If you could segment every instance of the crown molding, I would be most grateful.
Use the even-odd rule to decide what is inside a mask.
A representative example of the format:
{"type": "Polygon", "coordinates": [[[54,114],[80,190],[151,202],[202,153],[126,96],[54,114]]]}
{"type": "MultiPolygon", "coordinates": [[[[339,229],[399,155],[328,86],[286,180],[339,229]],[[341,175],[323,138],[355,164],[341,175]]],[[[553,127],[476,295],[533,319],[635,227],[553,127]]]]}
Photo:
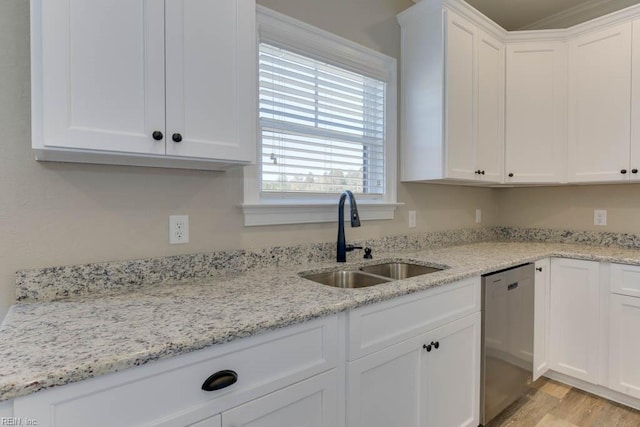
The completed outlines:
{"type": "Polygon", "coordinates": [[[519,29],[522,30],[557,29],[567,28],[577,26],[586,21],[589,21],[610,13],[610,5],[625,2],[630,7],[637,3],[633,0],[588,0],[586,2],[531,23],[519,29]]]}

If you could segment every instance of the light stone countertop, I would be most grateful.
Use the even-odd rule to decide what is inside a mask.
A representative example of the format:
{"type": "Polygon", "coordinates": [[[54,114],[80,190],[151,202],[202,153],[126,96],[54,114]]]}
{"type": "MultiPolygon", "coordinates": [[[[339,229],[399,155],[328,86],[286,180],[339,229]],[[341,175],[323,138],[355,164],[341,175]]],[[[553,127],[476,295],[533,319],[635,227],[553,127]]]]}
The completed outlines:
{"type": "Polygon", "coordinates": [[[640,249],[552,243],[533,243],[483,242],[412,252],[374,254],[375,259],[347,263],[341,266],[333,262],[254,270],[242,274],[142,287],[124,292],[76,297],[58,301],[18,303],[12,307],[0,328],[0,401],[30,394],[39,390],[74,382],[263,332],[452,282],[552,256],[640,265],[640,249]],[[445,270],[418,277],[360,289],[338,289],[315,283],[300,277],[299,272],[318,272],[340,268],[356,268],[365,264],[375,264],[387,260],[399,260],[446,266],[445,270]]]}

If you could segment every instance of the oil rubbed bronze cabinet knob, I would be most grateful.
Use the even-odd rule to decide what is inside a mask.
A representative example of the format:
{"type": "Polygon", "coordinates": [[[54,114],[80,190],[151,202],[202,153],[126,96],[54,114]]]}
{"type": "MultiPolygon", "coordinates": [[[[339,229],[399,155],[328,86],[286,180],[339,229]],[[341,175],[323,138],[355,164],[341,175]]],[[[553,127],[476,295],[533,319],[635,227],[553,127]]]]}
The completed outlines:
{"type": "Polygon", "coordinates": [[[182,135],[179,133],[174,133],[172,136],[172,140],[177,143],[181,142],[182,140],[182,135]]]}
{"type": "Polygon", "coordinates": [[[619,172],[622,174],[626,174],[627,172],[627,170],[625,169],[623,169],[619,172]]]}
{"type": "Polygon", "coordinates": [[[634,174],[637,174],[638,173],[638,169],[635,168],[630,171],[634,174]]]}
{"type": "Polygon", "coordinates": [[[513,173],[509,173],[508,176],[509,177],[511,178],[515,176],[514,175],[513,173]]]}
{"type": "Polygon", "coordinates": [[[157,141],[159,141],[163,139],[163,133],[160,131],[154,131],[152,134],[153,139],[157,141]]]}

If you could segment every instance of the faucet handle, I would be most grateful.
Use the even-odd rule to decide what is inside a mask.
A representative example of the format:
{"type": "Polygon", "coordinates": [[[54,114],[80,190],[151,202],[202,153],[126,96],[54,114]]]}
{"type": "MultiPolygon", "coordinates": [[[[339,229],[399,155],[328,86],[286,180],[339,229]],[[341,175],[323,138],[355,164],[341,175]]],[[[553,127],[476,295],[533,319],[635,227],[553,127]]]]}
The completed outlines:
{"type": "Polygon", "coordinates": [[[357,246],[349,244],[346,245],[346,250],[347,252],[352,251],[356,249],[363,249],[363,247],[361,246],[357,246]]]}
{"type": "Polygon", "coordinates": [[[364,259],[372,259],[373,257],[371,253],[372,251],[372,249],[368,247],[365,247],[364,250],[365,254],[364,255],[364,259]]]}

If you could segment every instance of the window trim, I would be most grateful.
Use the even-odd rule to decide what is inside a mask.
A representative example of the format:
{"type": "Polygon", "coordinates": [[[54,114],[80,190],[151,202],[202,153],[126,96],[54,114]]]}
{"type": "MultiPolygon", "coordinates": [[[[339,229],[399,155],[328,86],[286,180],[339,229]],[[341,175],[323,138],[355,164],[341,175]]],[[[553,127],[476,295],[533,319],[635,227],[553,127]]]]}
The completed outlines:
{"type": "MultiPolygon", "coordinates": [[[[383,197],[375,199],[358,198],[358,206],[361,220],[372,220],[393,219],[398,204],[397,199],[397,63],[396,59],[300,21],[258,5],[257,9],[258,43],[263,42],[278,46],[296,53],[339,66],[386,82],[385,127],[385,192],[383,197]]],[[[261,197],[259,176],[259,150],[256,151],[256,165],[244,167],[244,201],[241,206],[247,226],[333,222],[337,220],[336,211],[338,197],[315,197],[311,196],[261,197]]],[[[257,141],[260,138],[258,126],[257,141]]]]}

